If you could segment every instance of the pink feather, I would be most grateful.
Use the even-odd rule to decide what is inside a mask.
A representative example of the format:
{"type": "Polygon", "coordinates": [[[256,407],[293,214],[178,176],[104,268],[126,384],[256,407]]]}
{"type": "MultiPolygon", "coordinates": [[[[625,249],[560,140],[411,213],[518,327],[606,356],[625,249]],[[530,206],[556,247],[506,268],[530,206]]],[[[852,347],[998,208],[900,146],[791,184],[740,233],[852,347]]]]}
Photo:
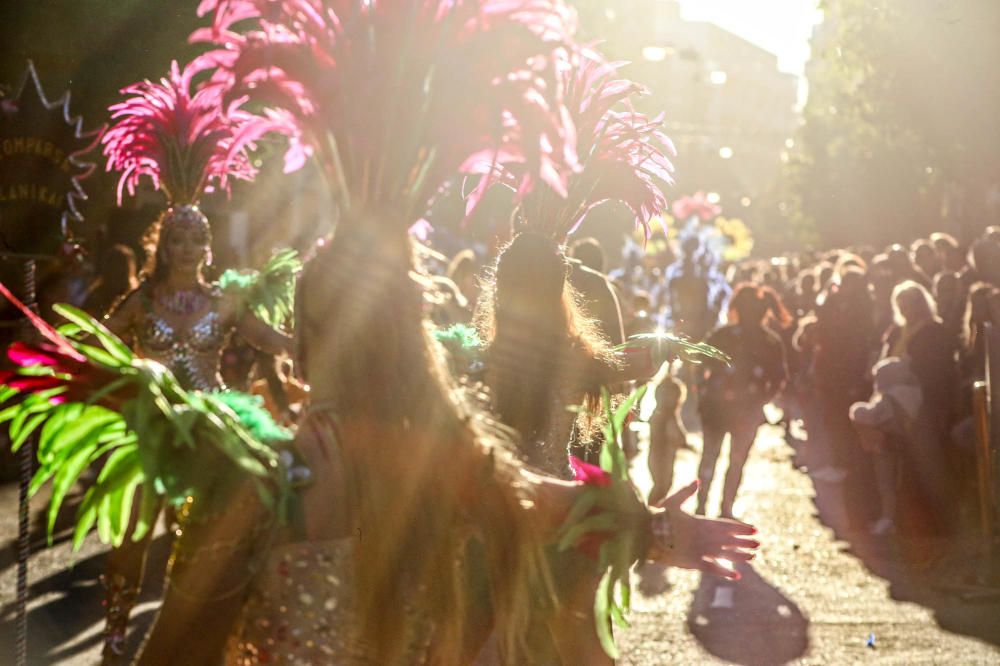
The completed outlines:
{"type": "Polygon", "coordinates": [[[672,213],[674,218],[680,222],[686,221],[696,217],[702,222],[708,222],[721,214],[721,208],[717,205],[709,202],[704,192],[699,191],[694,196],[686,196],[676,200],[672,205],[672,213]]]}
{"type": "Polygon", "coordinates": [[[64,357],[78,363],[82,363],[87,360],[82,354],[72,347],[69,343],[58,331],[45,321],[35,312],[22,303],[4,284],[0,281],[0,294],[18,309],[41,335],[52,343],[54,350],[64,357]]]}
{"type": "Polygon", "coordinates": [[[217,87],[206,86],[191,94],[192,80],[201,68],[193,62],[181,70],[175,60],[168,76],[155,83],[147,80],[121,89],[127,99],[109,107],[116,124],[104,134],[102,141],[108,170],[119,171],[118,200],[120,205],[125,189],[132,196],[143,177],[148,177],[155,188],[164,190],[170,203],[178,205],[195,203],[208,187],[217,187],[229,192],[230,178],[249,180],[257,174],[246,152],[250,142],[241,144],[240,149],[232,152],[234,140],[244,126],[256,121],[256,116],[240,110],[238,101],[224,108],[221,92],[217,87]]]}
{"type": "MultiPolygon", "coordinates": [[[[671,156],[676,154],[673,144],[662,131],[662,116],[651,119],[633,110],[629,101],[635,96],[646,92],[638,83],[616,77],[620,64],[607,62],[591,49],[580,52],[579,62],[565,74],[564,86],[567,106],[577,133],[576,151],[582,161],[582,170],[569,176],[567,196],[540,187],[525,195],[521,205],[526,224],[536,231],[562,242],[566,236],[574,232],[589,211],[598,204],[613,200],[620,201],[630,208],[637,224],[643,228],[647,237],[651,234],[650,221],[668,207],[663,188],[673,184],[671,156]]],[[[519,168],[507,165],[506,170],[520,180],[527,177],[519,168]]]]}
{"type": "Polygon", "coordinates": [[[209,43],[213,49],[197,60],[197,68],[213,71],[208,87],[223,91],[228,99],[247,95],[270,110],[253,121],[229,148],[231,153],[266,133],[277,132],[291,138],[285,169],[299,167],[308,155],[316,157],[343,203],[356,208],[392,209],[407,227],[422,215],[429,200],[456,171],[471,170],[485,153],[519,165],[556,191],[565,190],[567,174],[577,168],[575,133],[563,103],[559,61],[569,53],[576,15],[560,0],[203,0],[198,12],[211,15],[212,26],[192,33],[192,41],[209,43]]]}

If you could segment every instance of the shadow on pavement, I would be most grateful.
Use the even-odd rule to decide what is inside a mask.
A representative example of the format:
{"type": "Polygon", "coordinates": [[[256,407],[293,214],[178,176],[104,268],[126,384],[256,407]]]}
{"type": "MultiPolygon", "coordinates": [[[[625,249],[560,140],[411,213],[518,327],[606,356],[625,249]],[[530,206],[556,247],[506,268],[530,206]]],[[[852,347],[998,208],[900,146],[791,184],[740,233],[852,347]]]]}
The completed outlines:
{"type": "MultiPolygon", "coordinates": [[[[53,546],[61,544],[72,539],[72,534],[75,523],[75,517],[77,509],[82,502],[83,493],[75,492],[66,496],[53,527],[53,546]]],[[[48,547],[47,538],[47,512],[39,509],[47,504],[48,496],[31,500],[31,518],[29,533],[29,537],[31,545],[31,553],[36,553],[48,547]]],[[[5,543],[0,550],[0,574],[15,566],[17,562],[17,538],[15,537],[5,543]]]]}
{"type": "Polygon", "coordinates": [[[785,664],[802,656],[808,650],[808,621],[797,605],[764,579],[748,563],[737,567],[743,578],[732,583],[704,574],[694,595],[688,617],[688,628],[707,652],[730,663],[765,666],[785,664]]]}
{"type": "Polygon", "coordinates": [[[877,537],[869,531],[866,516],[859,516],[846,498],[853,492],[849,483],[825,481],[812,477],[820,521],[833,530],[837,538],[847,543],[843,549],[858,558],[869,571],[889,582],[891,597],[897,600],[916,603],[933,611],[938,625],[951,632],[970,636],[1000,646],[1000,586],[994,587],[994,595],[987,594],[991,588],[977,584],[984,562],[978,555],[978,540],[974,531],[967,527],[947,536],[927,534],[921,528],[924,521],[919,505],[900,508],[899,530],[877,537]],[[976,598],[977,593],[988,592],[976,598]]]}
{"type": "Polygon", "coordinates": [[[669,567],[658,563],[651,562],[647,562],[638,566],[636,570],[637,576],[637,580],[636,589],[645,596],[652,597],[666,593],[671,587],[668,575],[669,567]]]}
{"type": "MultiPolygon", "coordinates": [[[[104,591],[98,579],[104,570],[105,550],[40,579],[32,574],[29,597],[28,630],[29,665],[56,663],[88,650],[102,640],[104,591]]],[[[161,598],[167,559],[171,543],[169,534],[164,534],[152,541],[143,587],[137,606],[161,598]]],[[[14,655],[16,623],[14,601],[0,606],[0,654],[14,655]]],[[[129,651],[134,651],[153,621],[156,609],[146,609],[134,613],[130,623],[129,636],[129,651]]]]}

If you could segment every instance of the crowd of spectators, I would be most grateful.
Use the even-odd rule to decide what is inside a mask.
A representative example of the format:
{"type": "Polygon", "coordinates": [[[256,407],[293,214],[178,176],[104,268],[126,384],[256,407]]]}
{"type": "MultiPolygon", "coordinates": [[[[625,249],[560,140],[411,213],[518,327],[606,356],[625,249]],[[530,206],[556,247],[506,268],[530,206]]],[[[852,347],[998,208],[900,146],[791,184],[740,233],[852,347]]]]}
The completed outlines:
{"type": "MultiPolygon", "coordinates": [[[[800,458],[820,482],[841,483],[854,526],[882,537],[898,530],[947,536],[972,522],[976,510],[975,431],[973,419],[973,386],[985,377],[987,325],[1000,320],[1000,228],[992,227],[965,249],[949,234],[936,233],[905,246],[895,244],[883,250],[857,248],[797,254],[730,265],[726,271],[728,283],[739,291],[742,285],[765,290],[781,303],[764,322],[784,345],[787,379],[775,402],[783,408],[785,423],[802,425],[789,437],[800,445],[800,458]]],[[[775,375],[763,354],[746,361],[735,361],[729,374],[742,385],[728,389],[746,396],[770,384],[763,379],[775,375]]],[[[659,290],[669,296],[651,304],[646,293],[637,293],[623,283],[625,319],[669,319],[671,286],[659,290]]],[[[704,430],[716,430],[702,409],[704,430]]],[[[709,397],[711,386],[701,386],[702,400],[709,397]]]]}
{"type": "MultiPolygon", "coordinates": [[[[767,400],[780,405],[800,462],[821,482],[842,483],[849,513],[861,528],[881,537],[902,528],[948,533],[972,521],[975,509],[973,386],[986,375],[987,324],[1000,321],[1000,228],[990,227],[966,249],[945,232],[882,250],[859,248],[790,254],[770,259],[715,264],[705,271],[704,248],[687,238],[676,261],[612,271],[609,278],[603,249],[591,238],[571,246],[568,274],[584,306],[611,342],[668,327],[727,348],[734,361],[726,370],[712,365],[660,376],[661,391],[687,398],[698,421],[711,446],[700,467],[711,475],[725,432],[739,440],[732,453],[721,513],[731,515],[740,472],[767,400]]],[[[437,267],[440,298],[432,313],[438,324],[472,321],[484,259],[465,249],[437,267]]],[[[102,258],[100,276],[81,287],[69,272],[62,281],[68,286],[52,299],[73,301],[99,315],[135,283],[135,258],[126,246],[114,246],[102,258]]],[[[676,400],[670,401],[670,418],[653,420],[675,426],[676,400]]],[[[671,462],[679,443],[656,456],[671,462]]],[[[671,471],[659,471],[657,483],[670,485],[671,471]]],[[[708,479],[698,507],[703,512],[708,479]]]]}
{"type": "MultiPolygon", "coordinates": [[[[731,515],[741,471],[758,425],[765,423],[763,405],[770,401],[781,408],[789,439],[797,448],[796,460],[820,483],[841,484],[852,527],[882,538],[901,530],[909,534],[948,535],[974,523],[976,510],[975,429],[973,418],[973,386],[985,377],[987,324],[1000,321],[1000,228],[991,227],[966,248],[946,232],[880,250],[864,247],[817,252],[805,252],[728,264],[709,262],[695,240],[685,239],[674,258],[611,271],[604,281],[593,277],[606,271],[602,249],[592,238],[576,242],[569,250],[569,276],[587,309],[611,339],[666,329],[709,341],[734,357],[729,366],[709,363],[660,375],[661,393],[688,394],[687,423],[699,428],[710,442],[701,462],[703,480],[698,510],[702,512],[724,434],[733,440],[720,514],[731,515]]],[[[475,302],[471,251],[458,256],[451,269],[463,305],[475,302]]],[[[658,452],[654,467],[663,467],[676,451],[658,452]]],[[[658,484],[670,483],[671,471],[652,471],[658,484]]],[[[676,418],[652,420],[675,428],[676,418]]]]}

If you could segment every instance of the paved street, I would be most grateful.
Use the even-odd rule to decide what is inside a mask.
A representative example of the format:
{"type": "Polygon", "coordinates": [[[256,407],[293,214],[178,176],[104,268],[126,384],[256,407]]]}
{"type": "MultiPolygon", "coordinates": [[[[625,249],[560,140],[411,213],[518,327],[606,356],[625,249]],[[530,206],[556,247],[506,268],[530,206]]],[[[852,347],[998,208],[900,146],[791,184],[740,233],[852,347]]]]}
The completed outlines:
{"type": "MultiPolygon", "coordinates": [[[[1000,605],[965,604],[931,597],[957,633],[943,629],[936,620],[934,608],[893,598],[903,592],[871,572],[818,518],[813,481],[791,465],[792,452],[775,428],[762,428],[747,466],[735,514],[758,526],[763,546],[752,566],[742,567],[740,582],[719,584],[693,572],[670,570],[669,588],[664,591],[664,572],[647,569],[633,613],[633,627],[623,638],[625,664],[842,664],[865,663],[894,664],[1000,664],[1000,605]],[[992,635],[993,645],[960,632],[978,632],[982,636],[992,635]],[[874,634],[874,648],[865,645],[874,634]]],[[[687,450],[679,455],[675,485],[694,478],[699,454],[687,450]]],[[[820,487],[824,519],[837,523],[839,503],[835,487],[820,487]]],[[[717,470],[710,511],[717,508],[725,457],[717,470]]],[[[909,588],[906,594],[927,595],[909,588]]]]}
{"type": "MultiPolygon", "coordinates": [[[[890,564],[889,546],[866,539],[839,541],[820,518],[838,524],[837,489],[834,484],[817,484],[790,464],[792,452],[773,428],[762,430],[747,469],[737,513],[758,526],[763,542],[761,553],[739,583],[721,585],[693,573],[648,567],[643,570],[632,617],[634,626],[620,637],[625,665],[738,663],[742,664],[1000,664],[1000,604],[993,602],[962,602],[909,579],[890,564]]],[[[65,543],[39,553],[32,560],[31,664],[92,664],[98,652],[100,607],[99,575],[101,547],[91,540],[74,562],[65,543]]],[[[0,663],[10,663],[15,566],[7,549],[0,556],[3,625],[0,663]]],[[[0,503],[10,509],[2,515],[2,533],[5,541],[14,535],[16,487],[0,488],[0,503]]],[[[693,478],[698,453],[684,450],[679,457],[677,483],[693,478]]],[[[137,618],[142,625],[150,622],[158,586],[152,585],[137,618]]],[[[152,568],[163,567],[166,547],[161,538],[152,568]]]]}

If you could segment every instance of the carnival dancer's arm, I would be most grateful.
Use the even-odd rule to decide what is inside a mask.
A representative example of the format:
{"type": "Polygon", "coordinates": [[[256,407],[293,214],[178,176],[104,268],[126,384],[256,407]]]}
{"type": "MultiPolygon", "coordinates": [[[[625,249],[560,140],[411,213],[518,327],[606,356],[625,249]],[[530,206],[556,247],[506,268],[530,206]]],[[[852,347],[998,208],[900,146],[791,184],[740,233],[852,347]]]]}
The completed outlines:
{"type": "Polygon", "coordinates": [[[294,340],[292,336],[273,328],[260,320],[247,310],[238,318],[236,330],[238,334],[256,349],[273,355],[284,354],[292,354],[294,350],[294,340]]]}
{"type": "Polygon", "coordinates": [[[294,352],[294,342],[291,336],[283,332],[283,327],[293,319],[297,276],[302,271],[302,264],[294,250],[283,250],[274,254],[259,271],[244,272],[232,270],[225,271],[216,285],[227,295],[227,307],[231,308],[238,333],[255,348],[274,355],[294,352]]]}
{"type": "Polygon", "coordinates": [[[135,663],[143,665],[208,664],[221,663],[222,655],[243,601],[252,574],[251,559],[257,542],[264,539],[263,532],[271,523],[271,515],[260,502],[257,489],[248,481],[237,489],[229,502],[218,510],[200,516],[195,509],[185,520],[171,556],[163,603],[152,628],[138,654],[135,663]]]}
{"type": "Polygon", "coordinates": [[[643,334],[631,336],[626,342],[615,347],[617,364],[604,370],[604,384],[609,385],[629,381],[640,381],[649,379],[659,370],[663,363],[677,358],[702,362],[728,362],[729,358],[725,353],[709,344],[693,341],[668,333],[643,334]]]}
{"type": "Polygon", "coordinates": [[[134,342],[133,335],[136,325],[143,314],[141,299],[142,297],[137,288],[127,295],[121,302],[105,315],[102,322],[106,328],[131,348],[134,342]]]}
{"type": "MultiPolygon", "coordinates": [[[[758,531],[750,525],[732,519],[715,519],[692,515],[680,508],[684,501],[693,495],[699,485],[696,481],[672,494],[658,506],[650,508],[650,528],[652,537],[646,559],[675,567],[699,570],[729,579],[739,579],[739,573],[723,565],[721,561],[748,561],[754,558],[753,552],[761,544],[751,537],[758,531]]],[[[563,481],[524,470],[524,480],[534,488],[537,501],[535,507],[543,524],[555,533],[563,523],[588,483],[563,481]]]]}

